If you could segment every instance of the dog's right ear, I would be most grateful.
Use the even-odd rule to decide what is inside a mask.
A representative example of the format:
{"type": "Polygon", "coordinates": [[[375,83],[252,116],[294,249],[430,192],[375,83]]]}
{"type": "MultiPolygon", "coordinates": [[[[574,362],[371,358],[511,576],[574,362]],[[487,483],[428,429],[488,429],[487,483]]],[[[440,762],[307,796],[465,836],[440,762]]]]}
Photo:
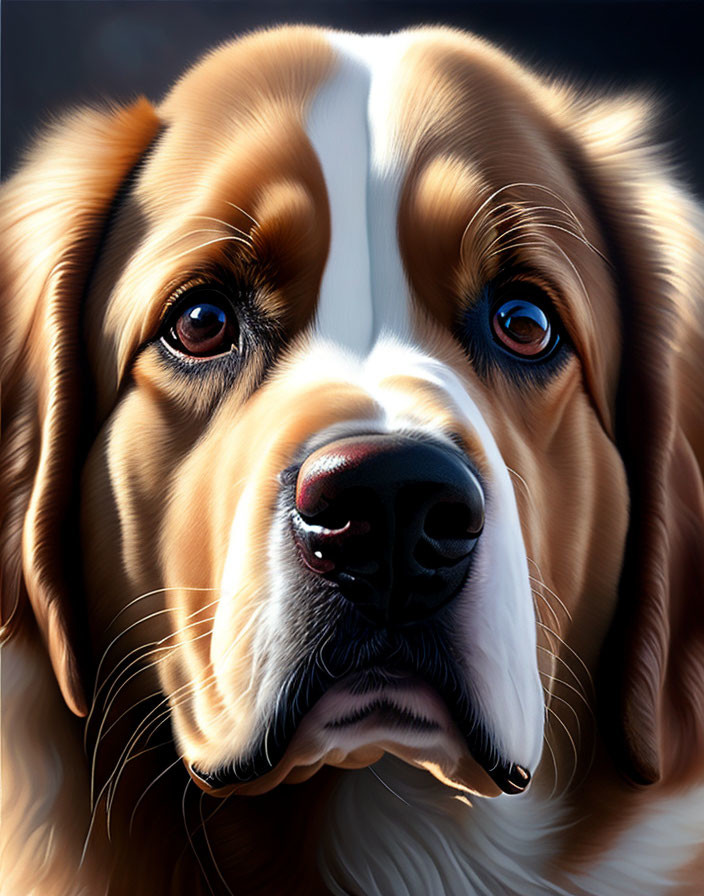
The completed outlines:
{"type": "Polygon", "coordinates": [[[616,440],[627,473],[630,501],[630,522],[616,610],[602,654],[597,687],[603,737],[621,773],[640,786],[666,782],[671,788],[701,774],[704,757],[704,500],[704,323],[704,214],[695,199],[677,181],[654,149],[650,132],[653,113],[648,102],[636,97],[579,104],[577,127],[582,183],[587,187],[606,234],[618,284],[622,337],[621,368],[615,406],[616,440]]]}
{"type": "Polygon", "coordinates": [[[142,98],[129,106],[104,111],[86,110],[70,114],[40,139],[21,168],[0,190],[0,305],[3,323],[0,344],[1,433],[0,454],[0,612],[3,639],[16,632],[30,604],[45,642],[64,698],[75,714],[85,714],[87,707],[78,663],[70,581],[71,528],[68,523],[77,480],[76,440],[80,417],[80,305],[114,199],[159,130],[160,122],[151,104],[142,98]]]}

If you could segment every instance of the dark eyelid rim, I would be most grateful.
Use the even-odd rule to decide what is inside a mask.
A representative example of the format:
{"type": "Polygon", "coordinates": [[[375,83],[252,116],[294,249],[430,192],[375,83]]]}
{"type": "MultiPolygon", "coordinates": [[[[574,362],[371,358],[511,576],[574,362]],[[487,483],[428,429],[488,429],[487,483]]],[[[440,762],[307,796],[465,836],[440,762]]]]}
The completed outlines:
{"type": "Polygon", "coordinates": [[[224,288],[210,282],[195,283],[191,280],[182,288],[174,292],[169,305],[159,323],[159,327],[155,337],[174,356],[188,363],[202,363],[216,360],[231,354],[241,355],[243,351],[243,329],[241,316],[237,311],[235,303],[224,288]],[[174,333],[176,322],[181,313],[192,306],[188,297],[190,292],[196,290],[199,286],[203,286],[207,289],[222,295],[223,303],[236,318],[237,328],[237,341],[227,350],[214,355],[193,355],[183,351],[171,344],[166,337],[174,333]]]}
{"type": "Polygon", "coordinates": [[[492,313],[502,299],[494,293],[520,278],[514,277],[492,280],[485,284],[475,298],[466,302],[464,309],[453,331],[455,336],[463,347],[478,374],[489,379],[495,374],[507,376],[519,386],[532,383],[540,386],[547,384],[554,374],[574,355],[579,355],[560,314],[558,305],[554,301],[553,290],[543,284],[545,280],[523,275],[520,279],[531,284],[545,295],[545,302],[541,305],[556,323],[558,335],[549,353],[534,357],[517,355],[499,343],[494,336],[491,321],[492,313]]]}
{"type": "Polygon", "coordinates": [[[172,314],[174,310],[187,295],[190,291],[194,291],[199,288],[211,289],[215,292],[220,293],[230,306],[234,309],[235,305],[224,286],[218,282],[204,276],[196,275],[169,293],[168,297],[162,306],[158,322],[158,329],[161,330],[164,324],[172,314]]]}

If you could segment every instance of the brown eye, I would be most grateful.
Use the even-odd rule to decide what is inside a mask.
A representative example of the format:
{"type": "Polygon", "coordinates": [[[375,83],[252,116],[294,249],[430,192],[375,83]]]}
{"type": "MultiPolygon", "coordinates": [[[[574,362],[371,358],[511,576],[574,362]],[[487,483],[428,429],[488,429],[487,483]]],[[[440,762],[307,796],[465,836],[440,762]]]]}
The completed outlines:
{"type": "Polygon", "coordinates": [[[227,353],[237,346],[239,338],[239,328],[236,316],[227,298],[215,290],[208,288],[199,288],[189,291],[170,317],[171,325],[163,339],[172,348],[184,354],[199,358],[210,358],[227,353]]]}
{"type": "Polygon", "coordinates": [[[493,334],[502,346],[514,354],[527,358],[533,358],[546,355],[557,343],[557,334],[547,314],[539,305],[524,299],[512,299],[499,305],[494,312],[492,322],[493,334]]]}

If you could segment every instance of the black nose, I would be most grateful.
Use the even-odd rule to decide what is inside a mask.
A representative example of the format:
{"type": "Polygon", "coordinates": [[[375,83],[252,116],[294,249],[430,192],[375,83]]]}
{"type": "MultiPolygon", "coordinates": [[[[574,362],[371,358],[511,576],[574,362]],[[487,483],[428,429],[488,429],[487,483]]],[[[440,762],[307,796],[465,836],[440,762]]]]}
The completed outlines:
{"type": "Polygon", "coordinates": [[[368,435],[338,440],[311,454],[302,465],[297,476],[293,530],[302,560],[311,571],[337,584],[344,597],[353,602],[365,618],[377,624],[405,624],[427,619],[456,595],[467,577],[472,552],[484,524],[484,497],[480,484],[463,457],[451,449],[407,437],[391,435],[368,435]]]}

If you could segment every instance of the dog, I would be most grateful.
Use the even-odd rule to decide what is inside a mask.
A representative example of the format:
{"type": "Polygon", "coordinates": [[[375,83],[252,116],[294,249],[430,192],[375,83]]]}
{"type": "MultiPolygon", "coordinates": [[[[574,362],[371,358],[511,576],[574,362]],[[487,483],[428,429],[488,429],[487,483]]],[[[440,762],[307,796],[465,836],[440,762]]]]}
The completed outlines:
{"type": "Polygon", "coordinates": [[[482,39],[441,27],[362,36],[305,27],[281,27],[224,44],[191,68],[162,102],[73,111],[44,132],[2,191],[2,526],[3,890],[4,895],[240,893],[399,896],[467,894],[699,894],[704,876],[704,436],[703,221],[701,209],[652,148],[652,103],[638,95],[594,96],[537,75],[482,39]]]}

